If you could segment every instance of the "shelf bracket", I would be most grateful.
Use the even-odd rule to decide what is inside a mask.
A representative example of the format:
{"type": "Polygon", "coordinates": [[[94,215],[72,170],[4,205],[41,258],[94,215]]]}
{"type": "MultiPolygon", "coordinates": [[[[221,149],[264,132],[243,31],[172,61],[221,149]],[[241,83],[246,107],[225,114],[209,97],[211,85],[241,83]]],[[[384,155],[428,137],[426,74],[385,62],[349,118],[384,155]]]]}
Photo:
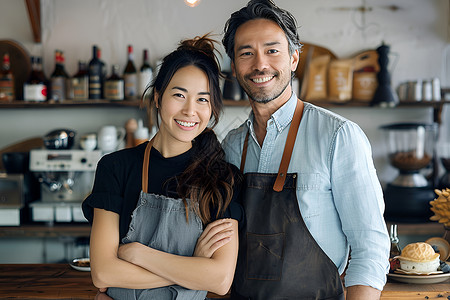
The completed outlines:
{"type": "Polygon", "coordinates": [[[25,0],[32,29],[35,44],[36,43],[41,43],[41,23],[40,4],[40,0],[25,0]]]}

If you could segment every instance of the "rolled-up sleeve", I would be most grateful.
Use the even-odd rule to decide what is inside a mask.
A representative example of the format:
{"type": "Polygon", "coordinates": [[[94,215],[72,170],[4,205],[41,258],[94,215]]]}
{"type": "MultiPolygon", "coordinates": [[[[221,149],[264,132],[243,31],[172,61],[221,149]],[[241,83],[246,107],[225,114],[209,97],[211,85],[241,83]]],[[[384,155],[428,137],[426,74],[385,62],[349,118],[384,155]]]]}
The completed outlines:
{"type": "Polygon", "coordinates": [[[370,143],[361,129],[355,124],[351,122],[344,122],[342,126],[337,132],[330,152],[331,168],[331,179],[333,198],[342,224],[342,228],[351,249],[351,256],[345,278],[345,286],[362,285],[371,286],[381,291],[386,282],[386,275],[389,269],[389,260],[390,242],[383,215],[384,211],[384,200],[381,186],[379,182],[373,162],[370,143]]]}

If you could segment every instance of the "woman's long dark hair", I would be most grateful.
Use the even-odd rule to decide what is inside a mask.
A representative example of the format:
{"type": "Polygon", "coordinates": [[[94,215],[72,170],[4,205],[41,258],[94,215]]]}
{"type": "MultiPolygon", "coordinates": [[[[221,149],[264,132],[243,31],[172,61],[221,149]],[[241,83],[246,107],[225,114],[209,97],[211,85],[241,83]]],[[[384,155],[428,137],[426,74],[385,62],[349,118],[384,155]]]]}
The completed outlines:
{"type": "MultiPolygon", "coordinates": [[[[159,71],[152,84],[145,91],[151,90],[149,97],[151,101],[157,101],[160,107],[164,92],[175,73],[181,68],[192,65],[204,71],[208,77],[210,93],[210,101],[212,113],[211,118],[213,120],[211,128],[207,128],[193,140],[193,159],[183,173],[176,178],[178,183],[177,190],[178,194],[183,200],[187,209],[187,198],[192,202],[192,206],[205,225],[212,221],[212,217],[217,218],[221,217],[231,201],[233,194],[233,189],[236,179],[230,166],[224,159],[225,154],[212,128],[218,123],[220,114],[223,106],[219,82],[220,70],[218,60],[214,52],[216,41],[205,35],[204,36],[182,41],[177,49],[164,58],[159,71]],[[215,216],[211,216],[211,208],[217,212],[215,216]],[[155,100],[155,95],[159,96],[155,100]]],[[[188,220],[188,208],[186,217],[188,220]]]]}

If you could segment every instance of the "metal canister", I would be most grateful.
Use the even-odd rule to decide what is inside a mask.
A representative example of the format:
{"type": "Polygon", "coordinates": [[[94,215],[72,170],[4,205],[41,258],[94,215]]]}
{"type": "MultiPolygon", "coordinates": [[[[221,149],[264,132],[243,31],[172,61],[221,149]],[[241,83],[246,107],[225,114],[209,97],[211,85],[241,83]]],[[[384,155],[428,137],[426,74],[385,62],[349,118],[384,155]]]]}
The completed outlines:
{"type": "Polygon", "coordinates": [[[425,101],[431,101],[433,97],[432,85],[432,81],[430,80],[426,80],[423,82],[422,93],[422,100],[425,101]]]}
{"type": "Polygon", "coordinates": [[[418,81],[409,81],[408,84],[408,98],[412,101],[421,101],[422,99],[422,81],[420,80],[416,80],[418,81]]]}
{"type": "Polygon", "coordinates": [[[397,89],[398,96],[400,101],[405,101],[409,100],[408,89],[409,82],[404,82],[400,84],[399,85],[397,89]]]}
{"type": "Polygon", "coordinates": [[[432,100],[435,101],[440,101],[441,99],[441,91],[440,82],[439,78],[433,78],[432,81],[432,100]]]}

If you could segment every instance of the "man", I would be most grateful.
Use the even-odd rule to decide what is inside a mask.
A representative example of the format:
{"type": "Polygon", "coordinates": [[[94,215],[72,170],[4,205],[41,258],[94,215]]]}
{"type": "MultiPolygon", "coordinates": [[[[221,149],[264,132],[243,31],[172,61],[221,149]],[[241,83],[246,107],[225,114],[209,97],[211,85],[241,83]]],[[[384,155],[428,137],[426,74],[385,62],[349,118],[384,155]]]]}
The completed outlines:
{"type": "Polygon", "coordinates": [[[248,95],[252,110],[248,120],[238,128],[231,131],[223,142],[228,161],[241,168],[246,177],[246,192],[242,202],[246,213],[246,227],[240,234],[240,248],[232,295],[232,299],[345,299],[340,276],[348,264],[345,275],[346,299],[379,299],[383,287],[386,281],[390,243],[383,217],[384,205],[382,192],[372,160],[370,144],[361,129],[354,123],[333,113],[298,99],[291,86],[291,79],[298,65],[300,45],[295,18],[288,12],[278,7],[270,0],[252,0],[242,9],[232,14],[226,24],[223,42],[225,49],[231,60],[233,74],[248,95]],[[351,258],[347,265],[349,254],[351,258]]]}

